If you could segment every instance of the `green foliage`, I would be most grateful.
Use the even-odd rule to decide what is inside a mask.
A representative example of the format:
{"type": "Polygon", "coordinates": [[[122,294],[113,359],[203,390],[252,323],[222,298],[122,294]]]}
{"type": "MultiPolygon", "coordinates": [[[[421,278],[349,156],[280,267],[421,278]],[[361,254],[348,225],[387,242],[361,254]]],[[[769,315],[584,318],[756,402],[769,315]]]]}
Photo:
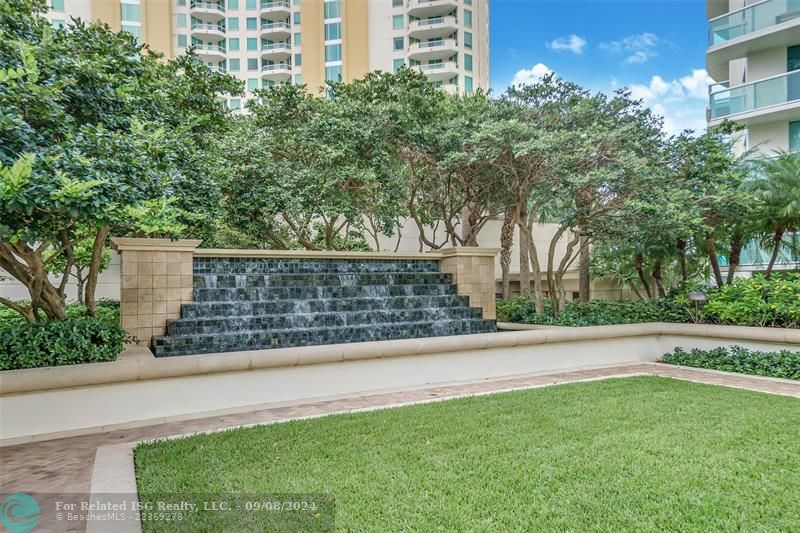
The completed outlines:
{"type": "MultiPolygon", "coordinates": [[[[103,299],[97,301],[97,308],[96,319],[115,324],[119,323],[120,319],[119,302],[115,300],[103,299]]],[[[0,329],[16,325],[20,326],[27,323],[25,319],[21,314],[7,307],[0,307],[0,329]]],[[[66,305],[66,314],[67,318],[85,318],[89,316],[85,305],[75,302],[66,305]]],[[[30,302],[18,302],[24,305],[30,302]]],[[[41,319],[47,318],[42,316],[41,319]]]]}
{"type": "Polygon", "coordinates": [[[709,293],[707,302],[701,311],[704,320],[716,323],[746,326],[762,326],[796,328],[800,327],[800,273],[774,274],[768,278],[762,275],[756,275],[752,278],[738,278],[731,284],[709,293]]]}
{"type": "Polygon", "coordinates": [[[104,319],[88,317],[59,320],[47,320],[0,327],[0,370],[55,366],[110,361],[115,359],[130,339],[123,329],[118,324],[104,319]]]}
{"type": "Polygon", "coordinates": [[[693,349],[688,352],[679,347],[672,352],[663,356],[661,361],[671,364],[756,375],[797,380],[800,380],[800,352],[794,352],[787,350],[771,352],[752,351],[736,345],[729,348],[721,347],[710,350],[693,349]]]}
{"type": "Polygon", "coordinates": [[[546,315],[538,315],[535,310],[535,305],[533,299],[521,297],[508,301],[497,301],[498,320],[512,322],[574,327],[652,322],[690,322],[691,318],[685,308],[676,304],[672,300],[664,298],[649,300],[595,300],[585,303],[576,300],[570,301],[562,312],[554,316],[550,302],[545,300],[546,315]]]}

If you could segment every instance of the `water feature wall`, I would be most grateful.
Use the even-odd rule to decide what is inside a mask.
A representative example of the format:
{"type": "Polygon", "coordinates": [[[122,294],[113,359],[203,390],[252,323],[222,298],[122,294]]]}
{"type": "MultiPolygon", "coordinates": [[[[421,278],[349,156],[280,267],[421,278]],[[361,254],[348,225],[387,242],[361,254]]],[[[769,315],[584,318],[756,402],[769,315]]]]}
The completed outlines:
{"type": "Polygon", "coordinates": [[[196,249],[197,241],[171,241],[156,239],[114,239],[114,245],[122,256],[122,281],[121,316],[123,327],[152,349],[157,357],[451,335],[494,331],[494,250],[472,248],[421,254],[196,249]]]}
{"type": "Polygon", "coordinates": [[[165,356],[369,341],[489,332],[495,330],[494,321],[483,319],[481,309],[470,307],[468,297],[458,294],[450,275],[439,272],[439,262],[434,260],[270,259],[246,258],[201,258],[194,258],[193,303],[182,305],[181,318],[168,322],[166,335],[154,337],[153,350],[156,356],[165,356]]]}

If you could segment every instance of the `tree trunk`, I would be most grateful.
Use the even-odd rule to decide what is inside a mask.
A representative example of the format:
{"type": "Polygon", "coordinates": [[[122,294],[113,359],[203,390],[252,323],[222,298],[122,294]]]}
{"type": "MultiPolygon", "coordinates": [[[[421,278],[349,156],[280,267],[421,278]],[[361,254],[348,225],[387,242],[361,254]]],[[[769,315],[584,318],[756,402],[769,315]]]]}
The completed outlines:
{"type": "Polygon", "coordinates": [[[544,309],[542,283],[541,268],[538,257],[538,253],[533,236],[533,227],[535,216],[532,214],[527,217],[524,231],[525,239],[528,244],[528,257],[532,272],[534,289],[533,290],[535,309],[538,315],[543,316],[545,313],[544,309]]]}
{"type": "Polygon", "coordinates": [[[519,282],[520,286],[520,295],[526,297],[531,297],[531,291],[530,268],[529,246],[526,229],[527,225],[527,213],[521,213],[518,217],[517,223],[520,230],[520,244],[519,248],[520,262],[519,282]]]}
{"type": "Polygon", "coordinates": [[[777,230],[773,235],[773,249],[771,257],[767,268],[765,274],[765,276],[769,278],[771,275],[779,254],[783,239],[784,231],[782,230],[777,230]]]}
{"type": "Polygon", "coordinates": [[[588,240],[588,236],[583,232],[581,232],[579,243],[579,293],[581,302],[588,302],[590,299],[590,254],[588,240]]]}
{"type": "Polygon", "coordinates": [[[87,314],[90,316],[96,316],[96,309],[95,294],[105,241],[109,231],[109,226],[104,226],[97,230],[93,244],[92,255],[86,282],[84,298],[84,304],[87,308],[87,314]]]}
{"type": "Polygon", "coordinates": [[[666,293],[663,285],[662,274],[662,266],[660,260],[655,260],[651,274],[657,288],[658,294],[661,298],[666,297],[666,293]]]}
{"type": "Polygon", "coordinates": [[[552,238],[549,244],[547,263],[547,278],[548,292],[555,311],[556,307],[555,304],[556,294],[556,283],[554,278],[555,270],[554,262],[557,244],[568,228],[565,226],[560,226],[552,238]]]}
{"type": "Polygon", "coordinates": [[[85,287],[85,279],[82,268],[76,267],[77,298],[78,302],[85,305],[85,295],[84,291],[85,287]]]}
{"type": "Polygon", "coordinates": [[[648,299],[652,298],[652,292],[649,284],[644,273],[643,266],[644,262],[643,257],[641,253],[637,253],[634,259],[634,267],[642,284],[648,299]]]}
{"type": "Polygon", "coordinates": [[[511,209],[507,209],[501,230],[500,241],[501,246],[500,261],[502,280],[502,293],[504,299],[510,299],[510,280],[509,276],[511,259],[512,252],[515,221],[514,211],[511,209]]]}
{"type": "Polygon", "coordinates": [[[580,239],[579,235],[576,234],[567,244],[564,256],[560,262],[556,272],[555,278],[558,295],[558,305],[554,307],[559,313],[565,309],[566,305],[566,291],[564,286],[563,279],[567,269],[572,262],[573,258],[573,252],[580,239]]]}
{"type": "Polygon", "coordinates": [[[680,238],[677,243],[678,257],[680,266],[681,278],[684,285],[688,280],[688,272],[686,258],[686,241],[680,238]]]}
{"type": "Polygon", "coordinates": [[[735,273],[739,265],[741,257],[741,251],[743,238],[741,234],[735,232],[731,239],[730,250],[729,264],[727,278],[727,284],[730,285],[733,283],[735,273]]]}
{"type": "Polygon", "coordinates": [[[723,284],[723,281],[716,251],[714,238],[710,233],[706,233],[705,239],[707,252],[717,286],[722,288],[723,284]]]}

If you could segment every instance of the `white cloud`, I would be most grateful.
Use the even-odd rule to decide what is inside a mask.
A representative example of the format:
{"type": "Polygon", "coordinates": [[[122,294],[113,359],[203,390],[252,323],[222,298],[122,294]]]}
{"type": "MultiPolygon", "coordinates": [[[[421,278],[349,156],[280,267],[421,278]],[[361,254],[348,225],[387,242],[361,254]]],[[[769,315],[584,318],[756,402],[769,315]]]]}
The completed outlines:
{"type": "Polygon", "coordinates": [[[548,48],[557,51],[569,51],[575,54],[582,54],[583,50],[587,44],[587,42],[583,37],[573,34],[566,37],[560,37],[546,44],[548,48]]]}
{"type": "Polygon", "coordinates": [[[648,84],[634,84],[629,87],[632,98],[641,99],[645,105],[664,118],[664,129],[669,134],[676,134],[686,129],[690,129],[699,132],[703,131],[706,127],[705,109],[707,104],[707,86],[712,81],[704,69],[693,69],[691,74],[668,81],[657,75],[653,76],[648,84]]]}
{"type": "Polygon", "coordinates": [[[535,83],[548,74],[552,73],[553,71],[543,63],[539,63],[528,69],[524,69],[517,71],[511,83],[512,86],[524,84],[531,84],[535,83]]]}
{"type": "Polygon", "coordinates": [[[658,55],[657,48],[661,45],[668,42],[652,33],[645,32],[628,36],[620,40],[601,43],[599,47],[612,53],[619,54],[627,54],[624,62],[630,64],[641,64],[658,55]]]}

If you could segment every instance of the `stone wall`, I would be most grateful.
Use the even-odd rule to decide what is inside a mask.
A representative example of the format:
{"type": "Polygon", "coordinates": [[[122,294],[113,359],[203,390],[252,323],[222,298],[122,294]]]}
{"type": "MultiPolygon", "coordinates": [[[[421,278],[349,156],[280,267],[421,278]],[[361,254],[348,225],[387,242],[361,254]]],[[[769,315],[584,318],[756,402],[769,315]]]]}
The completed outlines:
{"type": "Polygon", "coordinates": [[[468,296],[472,307],[480,307],[483,311],[483,319],[496,319],[495,296],[495,257],[499,250],[491,248],[450,248],[440,252],[441,257],[440,264],[440,272],[452,274],[453,281],[457,286],[458,294],[468,296]]]}

